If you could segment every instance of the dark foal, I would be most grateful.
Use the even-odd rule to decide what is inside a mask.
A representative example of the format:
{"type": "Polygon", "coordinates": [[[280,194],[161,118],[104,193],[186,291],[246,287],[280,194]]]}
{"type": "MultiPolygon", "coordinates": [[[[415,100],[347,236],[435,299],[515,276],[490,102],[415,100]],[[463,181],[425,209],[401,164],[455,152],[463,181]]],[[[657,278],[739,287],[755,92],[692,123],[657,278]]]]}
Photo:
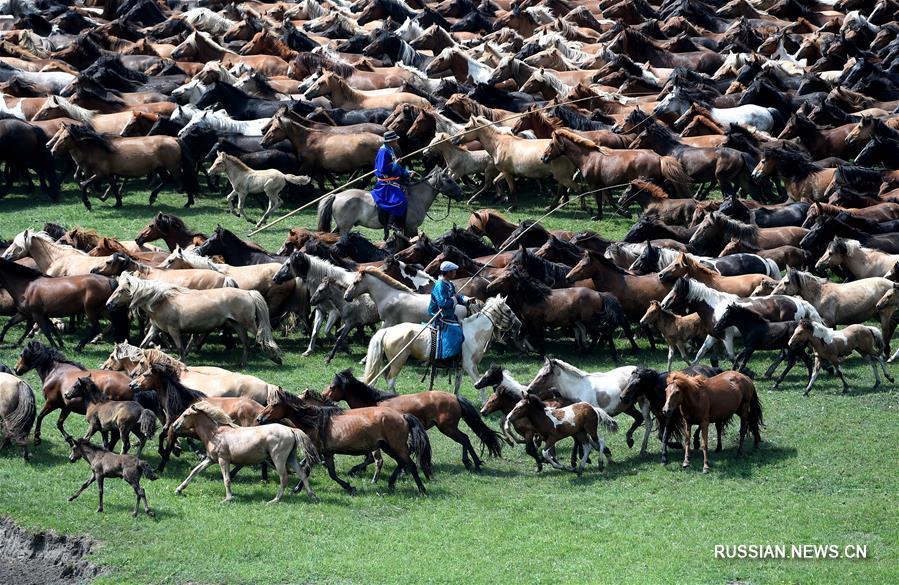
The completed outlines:
{"type": "Polygon", "coordinates": [[[97,512],[103,512],[104,480],[108,477],[116,477],[121,478],[131,485],[136,495],[136,500],[132,516],[137,517],[141,500],[145,511],[148,516],[155,517],[155,513],[149,507],[144,489],[140,485],[140,480],[143,476],[155,481],[158,477],[147,462],[128,454],[117,454],[95,445],[84,439],[78,439],[66,438],[72,449],[69,462],[74,462],[83,457],[91,467],[92,475],[67,501],[73,501],[86,489],[93,483],[97,482],[99,502],[97,512]]]}

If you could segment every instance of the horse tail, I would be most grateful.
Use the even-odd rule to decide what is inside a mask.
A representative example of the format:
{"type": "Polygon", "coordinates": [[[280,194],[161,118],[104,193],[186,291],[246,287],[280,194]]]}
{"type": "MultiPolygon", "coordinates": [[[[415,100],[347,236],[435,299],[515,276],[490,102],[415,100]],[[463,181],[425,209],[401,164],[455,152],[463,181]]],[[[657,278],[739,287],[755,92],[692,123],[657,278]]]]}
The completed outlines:
{"type": "Polygon", "coordinates": [[[428,435],[422,423],[418,418],[411,414],[403,414],[407,423],[409,434],[407,446],[409,450],[410,454],[414,454],[418,461],[418,465],[429,480],[433,475],[431,446],[428,435]]]}
{"type": "Polygon", "coordinates": [[[775,279],[779,280],[783,277],[777,264],[773,259],[767,258],[762,258],[768,268],[768,276],[775,279]]]}
{"type": "Polygon", "coordinates": [[[886,348],[881,330],[875,327],[868,326],[873,338],[874,342],[874,347],[877,356],[882,356],[887,359],[888,357],[885,352],[886,348]]]}
{"type": "Polygon", "coordinates": [[[786,124],[785,118],[781,112],[778,109],[771,107],[766,108],[772,117],[773,121],[773,125],[771,131],[771,135],[776,136],[781,132],[782,132],[786,124]]]}
{"type": "Polygon", "coordinates": [[[323,232],[331,232],[331,224],[333,205],[335,197],[334,195],[330,195],[319,202],[317,209],[317,230],[323,232]]]}
{"type": "Polygon", "coordinates": [[[319,463],[321,460],[318,450],[309,436],[304,432],[298,429],[291,428],[295,441],[289,455],[297,456],[297,450],[301,450],[306,462],[310,467],[319,463]]]}
{"type": "Polygon", "coordinates": [[[268,356],[278,363],[280,363],[281,357],[281,352],[273,338],[268,307],[264,298],[258,291],[245,291],[251,296],[255,311],[256,338],[268,356]]]}
{"type": "Polygon", "coordinates": [[[156,473],[152,468],[148,462],[142,460],[139,460],[139,466],[142,472],[143,477],[145,477],[150,480],[154,481],[158,479],[158,475],[156,473]]]}
{"type": "Polygon", "coordinates": [[[660,159],[660,166],[663,177],[673,184],[676,191],[683,196],[690,196],[690,191],[689,189],[692,182],[691,178],[687,175],[682,166],[675,158],[668,156],[662,156],[660,159]]]}
{"type": "Polygon", "coordinates": [[[184,190],[191,195],[199,193],[199,184],[197,178],[197,165],[187,145],[181,139],[175,138],[180,148],[181,168],[181,178],[184,190]]]}
{"type": "MultiPolygon", "coordinates": [[[[753,432],[759,432],[760,428],[764,426],[763,415],[763,410],[758,395],[753,386],[753,391],[750,400],[748,419],[749,430],[753,432]]],[[[689,441],[689,437],[685,439],[689,441]]]]}
{"type": "Polygon", "coordinates": [[[614,294],[609,293],[603,295],[603,305],[605,312],[603,318],[606,324],[612,327],[626,324],[627,322],[622,305],[618,299],[614,294]]]}
{"type": "Polygon", "coordinates": [[[485,424],[478,411],[467,399],[461,396],[456,396],[461,410],[462,417],[466,423],[481,441],[483,446],[487,449],[491,456],[497,457],[501,456],[501,444],[498,433],[490,428],[485,424]]]}
{"type": "Polygon", "coordinates": [[[376,376],[381,368],[384,352],[384,338],[388,329],[384,328],[376,332],[370,340],[366,356],[366,362],[364,376],[364,381],[368,384],[374,384],[376,376]]]}
{"type": "Polygon", "coordinates": [[[295,185],[308,185],[311,181],[310,177],[303,175],[283,174],[283,176],[286,181],[295,185]]]}
{"type": "Polygon", "coordinates": [[[604,409],[597,407],[593,407],[593,408],[597,415],[599,424],[611,433],[617,433],[618,429],[618,424],[604,409]]]}
{"type": "Polygon", "coordinates": [[[16,409],[3,418],[6,428],[6,436],[17,439],[24,443],[36,417],[35,397],[32,389],[26,381],[20,379],[17,385],[18,397],[16,409]]]}
{"type": "Polygon", "coordinates": [[[139,418],[139,427],[142,434],[146,437],[151,437],[155,434],[156,428],[156,415],[152,410],[144,408],[142,411],[139,418]]]}
{"type": "Polygon", "coordinates": [[[231,277],[226,276],[223,281],[223,287],[228,288],[240,288],[239,285],[236,280],[235,280],[231,277]]]}

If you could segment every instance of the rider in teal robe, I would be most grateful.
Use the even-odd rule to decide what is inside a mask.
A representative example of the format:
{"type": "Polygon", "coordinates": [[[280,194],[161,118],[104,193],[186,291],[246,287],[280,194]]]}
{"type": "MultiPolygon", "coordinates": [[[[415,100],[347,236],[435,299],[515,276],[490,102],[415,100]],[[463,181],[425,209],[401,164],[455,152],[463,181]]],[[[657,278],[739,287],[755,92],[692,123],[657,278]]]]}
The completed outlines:
{"type": "Polygon", "coordinates": [[[438,346],[436,352],[437,359],[444,359],[453,357],[461,353],[461,349],[464,338],[462,328],[455,313],[456,303],[460,302],[467,306],[469,298],[456,293],[455,285],[451,282],[459,266],[447,261],[442,263],[440,267],[441,275],[437,282],[432,289],[428,312],[431,317],[440,314],[435,321],[438,332],[438,346]]]}

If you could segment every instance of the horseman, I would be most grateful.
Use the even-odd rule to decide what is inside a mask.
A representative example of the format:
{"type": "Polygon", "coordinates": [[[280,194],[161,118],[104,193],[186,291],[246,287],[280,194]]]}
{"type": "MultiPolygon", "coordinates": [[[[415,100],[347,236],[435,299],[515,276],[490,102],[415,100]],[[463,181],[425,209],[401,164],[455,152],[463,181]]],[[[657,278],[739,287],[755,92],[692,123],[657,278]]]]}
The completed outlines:
{"type": "Polygon", "coordinates": [[[437,332],[437,345],[432,351],[436,359],[442,360],[454,357],[460,354],[464,339],[461,325],[457,318],[455,310],[457,301],[468,307],[470,299],[457,293],[453,283],[458,265],[445,260],[440,266],[440,277],[432,289],[428,312],[431,317],[438,315],[435,321],[435,328],[437,332]]]}
{"type": "Polygon", "coordinates": [[[381,211],[389,217],[381,221],[386,226],[403,233],[405,229],[407,206],[407,198],[400,183],[415,175],[414,171],[408,170],[396,162],[395,148],[398,144],[398,136],[394,131],[388,130],[383,137],[383,144],[378,150],[374,166],[374,170],[377,181],[375,187],[371,192],[373,200],[381,211]]]}

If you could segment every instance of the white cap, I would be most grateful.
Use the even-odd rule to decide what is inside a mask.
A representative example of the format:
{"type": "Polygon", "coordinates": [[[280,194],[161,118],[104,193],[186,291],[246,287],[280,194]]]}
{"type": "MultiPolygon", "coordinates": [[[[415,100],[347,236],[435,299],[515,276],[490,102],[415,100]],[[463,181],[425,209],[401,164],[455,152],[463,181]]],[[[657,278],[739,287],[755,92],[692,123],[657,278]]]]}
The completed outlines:
{"type": "Polygon", "coordinates": [[[440,266],[440,271],[444,273],[456,270],[460,267],[454,263],[449,261],[443,261],[440,266]]]}

